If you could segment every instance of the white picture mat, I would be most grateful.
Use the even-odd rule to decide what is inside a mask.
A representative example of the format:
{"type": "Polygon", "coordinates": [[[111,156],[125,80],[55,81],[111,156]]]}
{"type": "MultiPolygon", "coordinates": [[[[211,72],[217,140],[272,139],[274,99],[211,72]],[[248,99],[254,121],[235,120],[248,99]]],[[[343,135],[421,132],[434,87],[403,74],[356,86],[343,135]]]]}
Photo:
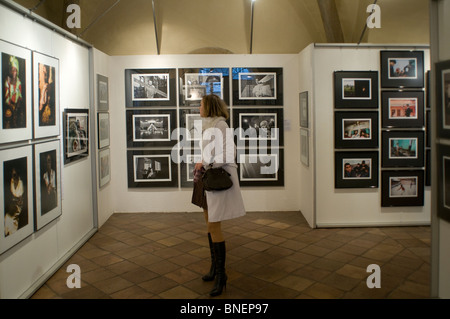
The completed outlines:
{"type": "Polygon", "coordinates": [[[136,142],[147,142],[170,141],[171,139],[171,118],[170,114],[135,114],[132,116],[133,130],[133,141],[136,142]],[[167,122],[167,137],[163,138],[137,138],[136,135],[136,120],[137,118],[141,118],[141,122],[143,118],[148,118],[149,121],[154,118],[165,118],[167,122]]]}
{"type": "Polygon", "coordinates": [[[109,147],[105,149],[101,150],[100,149],[98,158],[99,162],[98,164],[99,166],[99,187],[102,187],[107,184],[110,180],[111,162],[110,151],[109,147]]]}
{"type": "Polygon", "coordinates": [[[276,100],[277,98],[277,76],[276,72],[243,72],[245,73],[239,73],[238,76],[239,100],[276,100]],[[248,96],[242,96],[242,89],[243,91],[242,82],[243,82],[242,77],[247,76],[263,76],[261,75],[272,77],[272,80],[269,81],[273,82],[273,96],[264,96],[260,97],[252,96],[246,97],[248,96]]]}
{"type": "Polygon", "coordinates": [[[110,124],[109,113],[98,113],[98,124],[99,144],[99,148],[101,149],[110,145],[110,124]]]}
{"type": "Polygon", "coordinates": [[[163,155],[134,155],[133,157],[133,161],[134,181],[137,182],[157,182],[172,181],[171,161],[171,157],[170,153],[169,155],[161,154],[163,155]],[[153,158],[163,159],[167,160],[168,174],[168,178],[166,179],[141,179],[137,178],[137,164],[139,159],[141,159],[142,158],[148,158],[155,159],[153,158]]]}

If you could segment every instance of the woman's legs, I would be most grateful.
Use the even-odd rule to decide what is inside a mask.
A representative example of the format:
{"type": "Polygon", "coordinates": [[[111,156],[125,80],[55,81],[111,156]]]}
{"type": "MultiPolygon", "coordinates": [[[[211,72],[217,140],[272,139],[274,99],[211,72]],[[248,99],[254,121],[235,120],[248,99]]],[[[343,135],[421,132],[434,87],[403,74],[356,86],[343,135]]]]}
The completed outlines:
{"type": "Polygon", "coordinates": [[[221,228],[221,222],[209,222],[208,217],[208,211],[206,210],[204,210],[204,214],[206,223],[207,225],[207,229],[208,233],[210,233],[212,238],[212,242],[220,242],[224,241],[224,237],[221,228]]]}

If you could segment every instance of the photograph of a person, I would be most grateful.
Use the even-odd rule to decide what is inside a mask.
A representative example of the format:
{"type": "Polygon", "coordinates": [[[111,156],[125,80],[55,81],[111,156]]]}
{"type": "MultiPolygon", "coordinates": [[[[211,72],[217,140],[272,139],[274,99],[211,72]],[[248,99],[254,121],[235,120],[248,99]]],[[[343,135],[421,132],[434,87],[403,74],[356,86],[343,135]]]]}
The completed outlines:
{"type": "Polygon", "coordinates": [[[188,101],[196,101],[201,100],[204,95],[210,94],[214,94],[223,99],[223,77],[222,73],[185,73],[185,99],[188,101]]]}
{"type": "Polygon", "coordinates": [[[388,58],[389,69],[389,73],[388,78],[391,79],[403,78],[404,79],[417,79],[417,58],[388,58]]]}
{"type": "Polygon", "coordinates": [[[277,139],[278,135],[277,124],[277,113],[239,113],[239,128],[241,128],[241,137],[240,138],[244,140],[257,139],[277,139]],[[242,136],[243,133],[248,133],[247,136],[242,136]]]}
{"type": "Polygon", "coordinates": [[[55,124],[57,114],[56,113],[56,100],[55,81],[55,74],[56,70],[55,67],[42,63],[38,63],[38,67],[39,73],[38,78],[39,94],[38,98],[39,102],[39,126],[54,126],[55,124]]]}
{"type": "Polygon", "coordinates": [[[57,207],[58,189],[58,181],[56,171],[56,158],[57,154],[56,150],[46,152],[42,152],[39,156],[40,177],[41,181],[40,190],[41,216],[47,213],[57,207]]]}
{"type": "Polygon", "coordinates": [[[132,90],[132,101],[160,101],[169,100],[170,98],[169,74],[131,74],[132,90]]]}
{"type": "Polygon", "coordinates": [[[389,183],[390,191],[389,196],[390,198],[407,197],[418,197],[418,178],[411,176],[396,176],[389,178],[389,183]]]}
{"type": "Polygon", "coordinates": [[[137,142],[150,141],[170,141],[171,136],[170,115],[165,115],[159,114],[157,115],[133,115],[133,130],[134,134],[133,141],[137,142]]]}
{"type": "Polygon", "coordinates": [[[414,159],[418,157],[417,152],[417,148],[418,138],[389,138],[389,145],[390,149],[389,158],[392,159],[414,159]]]}
{"type": "Polygon", "coordinates": [[[372,177],[371,170],[372,172],[372,165],[371,158],[365,158],[363,159],[359,158],[355,159],[349,158],[342,158],[342,169],[343,167],[342,178],[345,179],[371,179],[372,177]]]}
{"type": "Polygon", "coordinates": [[[277,97],[276,78],[277,74],[269,72],[267,73],[252,73],[239,73],[239,99],[253,99],[251,100],[260,99],[276,99],[277,97]]]}
{"type": "Polygon", "coordinates": [[[134,182],[151,182],[172,181],[171,160],[170,155],[133,155],[134,169],[134,182]]]}
{"type": "Polygon", "coordinates": [[[342,119],[342,128],[343,130],[342,135],[342,139],[345,140],[372,139],[372,135],[371,132],[372,122],[370,118],[366,119],[355,119],[342,119]]]}
{"type": "Polygon", "coordinates": [[[450,129],[450,70],[444,70],[442,73],[442,113],[443,128],[446,129],[450,129]]]}
{"type": "Polygon", "coordinates": [[[372,99],[372,94],[371,90],[372,84],[370,78],[342,78],[342,97],[345,101],[345,99],[359,99],[357,100],[366,99],[372,99]]]}
{"type": "Polygon", "coordinates": [[[88,152],[88,114],[69,113],[67,119],[67,125],[66,129],[68,133],[67,136],[67,156],[70,157],[82,154],[83,153],[88,152]]]}
{"type": "Polygon", "coordinates": [[[265,155],[255,154],[240,154],[240,181],[278,181],[278,157],[274,154],[275,155],[269,154],[265,155]]]}
{"type": "Polygon", "coordinates": [[[388,119],[417,119],[418,117],[417,108],[418,102],[417,98],[388,98],[389,108],[389,114],[388,119]]]}

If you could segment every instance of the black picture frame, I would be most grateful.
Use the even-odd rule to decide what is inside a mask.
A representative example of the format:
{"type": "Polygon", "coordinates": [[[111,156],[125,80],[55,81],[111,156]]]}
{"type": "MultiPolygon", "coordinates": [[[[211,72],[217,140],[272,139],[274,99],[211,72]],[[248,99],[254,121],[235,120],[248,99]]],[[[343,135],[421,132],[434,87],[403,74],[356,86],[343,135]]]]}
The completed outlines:
{"type": "Polygon", "coordinates": [[[335,151],[335,188],[378,188],[379,178],[379,151],[335,151]]]}
{"type": "Polygon", "coordinates": [[[180,106],[193,107],[200,106],[201,100],[204,95],[210,94],[214,94],[220,97],[229,106],[229,98],[230,82],[229,78],[230,72],[230,68],[220,67],[208,68],[204,68],[179,68],[178,71],[179,102],[180,106]]]}
{"type": "Polygon", "coordinates": [[[176,107],[176,98],[177,94],[176,87],[176,69],[172,68],[166,69],[125,69],[125,81],[126,101],[125,108],[138,107],[162,107],[169,106],[176,107]]]}
{"type": "Polygon", "coordinates": [[[378,71],[334,71],[334,104],[335,108],[340,109],[348,108],[355,109],[365,109],[367,108],[374,109],[378,108],[378,71]]]}
{"type": "Polygon", "coordinates": [[[89,109],[71,109],[65,108],[63,114],[63,130],[64,152],[64,164],[72,163],[88,157],[89,155],[89,137],[90,133],[89,128],[89,109]]]}
{"type": "Polygon", "coordinates": [[[382,131],[382,167],[424,167],[424,130],[420,131],[382,131]]]}
{"type": "Polygon", "coordinates": [[[425,186],[431,186],[431,149],[426,149],[425,151],[426,155],[425,164],[425,186]]]}
{"type": "Polygon", "coordinates": [[[432,125],[431,110],[427,110],[426,113],[426,123],[425,127],[426,135],[426,147],[431,147],[432,131],[431,132],[432,125]]]}
{"type": "Polygon", "coordinates": [[[427,71],[426,72],[426,106],[425,104],[426,109],[430,109],[431,107],[431,93],[432,95],[431,88],[431,71],[429,70],[427,71]]]}
{"type": "Polygon", "coordinates": [[[379,145],[379,130],[378,125],[379,111],[335,111],[334,117],[335,117],[335,149],[346,148],[377,148],[379,145]],[[367,137],[368,134],[371,137],[367,137]]]}
{"type": "Polygon", "coordinates": [[[420,128],[424,126],[424,91],[381,91],[382,121],[382,128],[420,128]]]}
{"type": "Polygon", "coordinates": [[[450,222],[450,169],[450,146],[443,144],[437,144],[437,175],[438,181],[437,192],[437,213],[438,217],[449,222],[450,222]]]}
{"type": "Polygon", "coordinates": [[[127,150],[127,166],[128,188],[153,188],[178,187],[178,167],[175,161],[172,161],[171,150],[127,150]]]}
{"type": "Polygon", "coordinates": [[[242,67],[232,68],[232,99],[233,105],[263,105],[282,106],[284,97],[283,92],[283,68],[242,67]]]}
{"type": "Polygon", "coordinates": [[[193,148],[189,154],[181,154],[182,151],[180,149],[180,159],[182,155],[184,157],[180,161],[180,184],[182,188],[193,188],[193,175],[194,167],[196,163],[201,161],[201,150],[198,148],[193,148]]]}
{"type": "Polygon", "coordinates": [[[382,186],[381,205],[382,207],[405,206],[424,206],[424,170],[382,170],[382,186]]]}
{"type": "Polygon", "coordinates": [[[384,50],[380,51],[381,79],[381,88],[424,88],[424,51],[390,50],[384,50]]]}
{"type": "Polygon", "coordinates": [[[309,128],[309,108],[308,110],[309,100],[308,91],[304,91],[304,92],[299,93],[299,117],[300,127],[307,128],[309,128]]]}
{"type": "Polygon", "coordinates": [[[437,128],[437,138],[450,138],[450,71],[450,60],[435,63],[436,89],[436,108],[437,128]]]}
{"type": "Polygon", "coordinates": [[[196,142],[198,143],[201,139],[202,135],[200,123],[195,121],[202,121],[200,114],[199,108],[180,108],[179,113],[179,130],[185,130],[184,132],[180,132],[181,140],[188,142],[196,142]]]}
{"type": "Polygon", "coordinates": [[[172,132],[176,129],[177,121],[176,109],[153,109],[149,110],[126,110],[127,142],[127,146],[131,148],[138,147],[172,146],[177,143],[177,139],[172,139],[172,132]]]}

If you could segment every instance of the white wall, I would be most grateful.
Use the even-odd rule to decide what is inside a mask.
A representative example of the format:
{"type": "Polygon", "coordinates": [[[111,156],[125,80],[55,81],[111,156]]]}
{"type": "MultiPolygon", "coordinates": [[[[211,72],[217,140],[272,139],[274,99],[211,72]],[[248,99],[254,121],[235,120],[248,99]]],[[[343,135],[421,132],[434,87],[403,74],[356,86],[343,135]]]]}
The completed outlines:
{"type": "MultiPolygon", "coordinates": [[[[90,157],[66,166],[62,165],[62,215],[54,221],[29,237],[0,256],[0,298],[18,298],[44,275],[48,271],[89,232],[93,229],[93,205],[90,157]]],[[[89,108],[90,104],[89,95],[89,49],[66,39],[45,27],[0,5],[0,39],[58,58],[60,69],[60,102],[61,114],[64,108],[89,108]]]]}

